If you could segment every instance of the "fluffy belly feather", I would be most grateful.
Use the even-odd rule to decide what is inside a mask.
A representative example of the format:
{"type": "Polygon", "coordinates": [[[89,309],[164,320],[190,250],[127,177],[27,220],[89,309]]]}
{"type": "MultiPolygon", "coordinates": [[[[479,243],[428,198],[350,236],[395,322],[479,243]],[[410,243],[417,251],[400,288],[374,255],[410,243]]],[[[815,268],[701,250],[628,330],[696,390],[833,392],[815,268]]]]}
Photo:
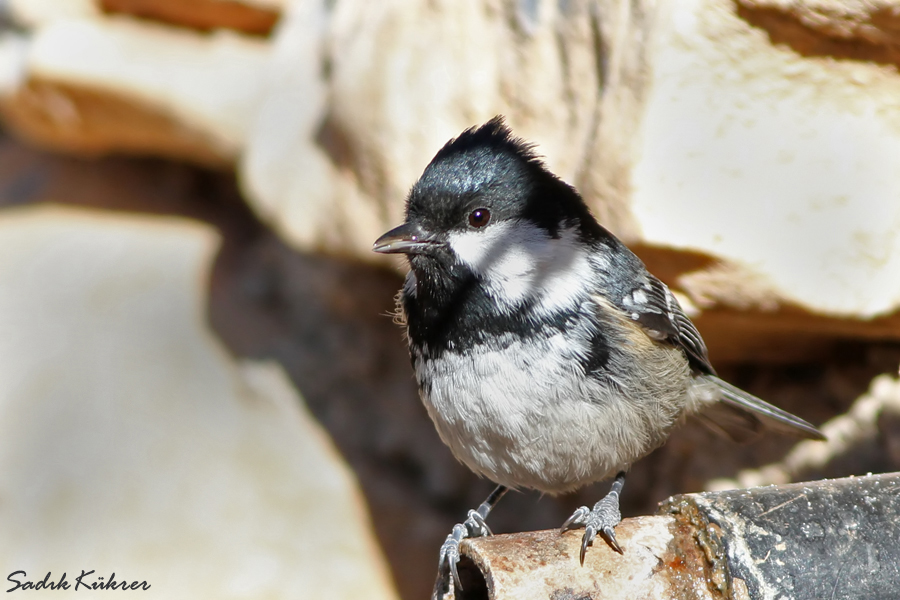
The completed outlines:
{"type": "MultiPolygon", "coordinates": [[[[514,342],[499,350],[478,349],[461,354],[446,352],[438,359],[429,360],[414,354],[415,367],[425,405],[441,437],[459,460],[477,473],[505,486],[537,489],[550,494],[568,491],[615,474],[662,443],[681,413],[691,382],[685,359],[643,362],[650,365],[675,364],[675,373],[644,373],[629,382],[615,382],[584,375],[573,356],[566,356],[562,335],[539,346],[526,347],[514,342]]],[[[659,345],[654,351],[669,352],[659,345]]]]}

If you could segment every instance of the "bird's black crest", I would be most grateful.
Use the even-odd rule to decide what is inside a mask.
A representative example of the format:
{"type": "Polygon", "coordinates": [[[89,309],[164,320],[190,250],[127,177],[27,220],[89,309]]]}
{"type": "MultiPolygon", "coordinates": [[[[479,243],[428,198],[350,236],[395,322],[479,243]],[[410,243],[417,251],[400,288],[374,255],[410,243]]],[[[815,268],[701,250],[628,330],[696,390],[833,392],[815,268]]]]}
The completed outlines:
{"type": "Polygon", "coordinates": [[[432,162],[438,162],[456,154],[460,154],[479,149],[491,150],[502,153],[507,152],[511,153],[534,166],[546,171],[546,167],[540,157],[534,150],[536,145],[514,135],[502,115],[498,115],[482,125],[471,127],[463,132],[457,137],[447,142],[435,156],[432,162]]]}

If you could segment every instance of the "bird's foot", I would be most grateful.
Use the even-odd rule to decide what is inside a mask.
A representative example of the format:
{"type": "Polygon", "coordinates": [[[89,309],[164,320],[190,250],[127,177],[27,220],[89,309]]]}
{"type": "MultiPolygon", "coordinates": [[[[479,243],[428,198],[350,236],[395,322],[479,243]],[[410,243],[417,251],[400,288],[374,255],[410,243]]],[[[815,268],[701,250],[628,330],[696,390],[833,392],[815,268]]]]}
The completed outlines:
{"type": "Polygon", "coordinates": [[[463,539],[493,535],[485,520],[492,508],[507,491],[506,486],[498,486],[485,501],[475,510],[469,510],[466,521],[455,525],[441,547],[439,557],[439,571],[435,597],[441,597],[449,588],[449,576],[453,579],[454,589],[462,589],[457,567],[460,557],[459,546],[463,539]]]}
{"type": "Polygon", "coordinates": [[[457,567],[460,558],[459,545],[463,539],[487,536],[492,534],[482,515],[475,510],[469,510],[466,521],[455,525],[441,547],[439,557],[439,571],[444,574],[448,572],[452,575],[455,587],[461,588],[457,567]]]}
{"type": "Polygon", "coordinates": [[[583,506],[578,509],[566,521],[561,528],[563,532],[573,529],[584,527],[585,531],[582,540],[580,555],[580,563],[583,565],[587,548],[592,545],[598,532],[612,548],[621,554],[623,552],[616,539],[614,528],[621,522],[621,514],[619,508],[619,498],[624,482],[625,476],[624,472],[620,472],[616,477],[608,494],[594,505],[593,509],[583,506]]]}

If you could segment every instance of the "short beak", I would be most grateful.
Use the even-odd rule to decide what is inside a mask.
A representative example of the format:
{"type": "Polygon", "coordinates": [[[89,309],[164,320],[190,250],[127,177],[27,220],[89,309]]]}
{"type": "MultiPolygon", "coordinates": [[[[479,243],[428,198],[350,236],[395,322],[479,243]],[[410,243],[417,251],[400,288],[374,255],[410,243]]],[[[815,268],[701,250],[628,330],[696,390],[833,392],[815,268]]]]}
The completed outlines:
{"type": "Polygon", "coordinates": [[[417,225],[409,223],[404,223],[381,236],[374,244],[373,251],[380,253],[391,253],[420,254],[435,246],[438,242],[432,236],[417,225]]]}

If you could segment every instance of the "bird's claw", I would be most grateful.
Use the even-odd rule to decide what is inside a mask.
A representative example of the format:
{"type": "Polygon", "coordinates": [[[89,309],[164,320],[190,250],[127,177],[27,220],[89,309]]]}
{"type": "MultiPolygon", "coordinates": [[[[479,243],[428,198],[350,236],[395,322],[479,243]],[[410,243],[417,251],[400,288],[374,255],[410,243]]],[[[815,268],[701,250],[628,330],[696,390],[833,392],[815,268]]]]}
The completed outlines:
{"type": "Polygon", "coordinates": [[[596,530],[591,526],[586,526],[584,536],[583,534],[581,545],[579,559],[580,559],[580,563],[583,567],[584,560],[586,553],[588,547],[592,545],[596,535],[596,530]]]}
{"type": "Polygon", "coordinates": [[[594,505],[593,509],[583,506],[577,509],[565,522],[562,527],[563,532],[583,526],[585,530],[582,540],[580,554],[580,563],[583,565],[587,548],[592,545],[594,540],[599,533],[616,552],[622,554],[623,550],[616,540],[614,527],[621,522],[621,514],[619,508],[619,494],[624,482],[624,474],[620,474],[616,479],[610,493],[594,505]]]}
{"type": "Polygon", "coordinates": [[[465,537],[469,538],[489,536],[492,535],[492,532],[486,523],[484,518],[477,510],[469,510],[466,521],[462,524],[466,527],[467,534],[465,537]]]}
{"type": "MultiPolygon", "coordinates": [[[[611,547],[619,554],[624,554],[623,550],[616,540],[615,532],[613,527],[604,527],[600,533],[611,547]]],[[[582,561],[583,564],[583,558],[582,561]]]]}
{"type": "Polygon", "coordinates": [[[441,547],[439,557],[439,571],[443,573],[449,572],[453,579],[455,589],[462,589],[457,567],[460,558],[459,549],[460,542],[464,539],[482,537],[492,535],[492,531],[487,525],[483,516],[475,510],[470,510],[465,521],[455,525],[441,547]]]}
{"type": "Polygon", "coordinates": [[[455,587],[460,587],[457,565],[459,561],[459,544],[462,534],[457,540],[457,534],[462,528],[461,523],[453,527],[453,531],[441,546],[439,558],[439,571],[444,574],[448,569],[452,577],[455,587]]]}
{"type": "Polygon", "coordinates": [[[588,547],[593,545],[593,541],[599,533],[615,551],[621,554],[623,550],[616,540],[614,528],[621,520],[617,498],[613,499],[608,495],[595,505],[592,511],[584,506],[577,509],[573,515],[563,524],[562,531],[566,531],[584,526],[585,530],[582,540],[580,555],[580,563],[583,565],[586,552],[588,547]]]}
{"type": "Polygon", "coordinates": [[[585,526],[587,519],[590,514],[590,510],[587,506],[582,506],[575,511],[563,524],[561,528],[563,532],[578,528],[585,526]]]}

